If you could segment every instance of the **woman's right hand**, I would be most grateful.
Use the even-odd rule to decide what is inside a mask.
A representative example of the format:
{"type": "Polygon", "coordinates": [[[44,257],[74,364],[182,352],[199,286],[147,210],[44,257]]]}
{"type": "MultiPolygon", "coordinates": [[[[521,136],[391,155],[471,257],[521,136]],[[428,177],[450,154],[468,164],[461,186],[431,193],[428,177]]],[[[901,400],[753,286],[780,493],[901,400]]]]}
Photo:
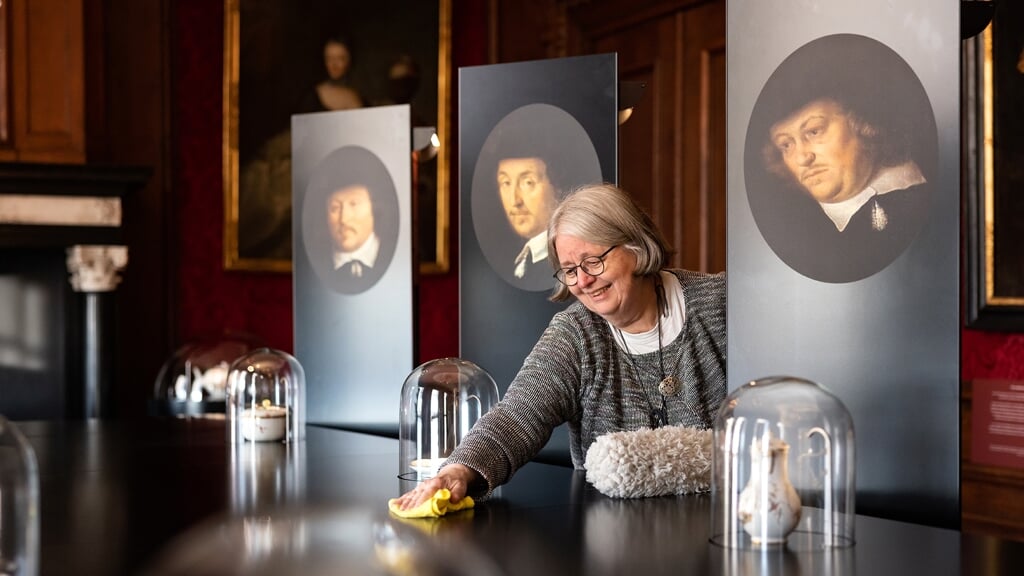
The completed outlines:
{"type": "Polygon", "coordinates": [[[402,510],[408,510],[418,506],[431,497],[438,490],[444,488],[448,489],[451,495],[450,502],[459,502],[467,493],[469,486],[480,477],[473,469],[461,464],[450,464],[440,469],[436,476],[420,483],[417,487],[398,498],[397,506],[402,510]]]}

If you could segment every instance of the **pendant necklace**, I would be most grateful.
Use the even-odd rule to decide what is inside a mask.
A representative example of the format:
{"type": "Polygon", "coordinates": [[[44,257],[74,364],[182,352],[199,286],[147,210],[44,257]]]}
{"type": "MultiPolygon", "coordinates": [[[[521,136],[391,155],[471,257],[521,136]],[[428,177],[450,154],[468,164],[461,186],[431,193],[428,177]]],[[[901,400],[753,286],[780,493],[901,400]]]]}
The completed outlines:
{"type": "MultiPolygon", "coordinates": [[[[678,379],[673,375],[667,375],[665,371],[662,344],[662,327],[661,320],[663,304],[663,287],[659,281],[655,286],[658,310],[657,314],[658,356],[660,373],[662,378],[658,385],[658,389],[661,399],[661,406],[655,409],[648,396],[648,403],[651,408],[651,416],[654,420],[657,427],[667,424],[667,412],[666,397],[678,395],[681,387],[678,379]]],[[[616,331],[622,344],[632,371],[638,382],[642,385],[640,378],[640,372],[635,363],[628,345],[620,329],[616,327],[616,331]]]]}

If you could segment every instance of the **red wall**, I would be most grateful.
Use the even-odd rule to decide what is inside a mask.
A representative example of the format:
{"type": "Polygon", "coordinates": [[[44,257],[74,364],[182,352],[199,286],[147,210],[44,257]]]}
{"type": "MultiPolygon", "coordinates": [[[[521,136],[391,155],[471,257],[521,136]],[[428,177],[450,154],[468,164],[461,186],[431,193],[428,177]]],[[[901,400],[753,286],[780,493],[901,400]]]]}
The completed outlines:
{"type": "Polygon", "coordinates": [[[979,378],[991,378],[1024,380],[1024,334],[1016,333],[1002,333],[982,332],[966,329],[962,330],[961,355],[961,380],[967,381],[979,378]]]}
{"type": "MultiPolygon", "coordinates": [[[[223,3],[206,0],[183,0],[173,3],[174,33],[172,38],[175,158],[172,192],[177,201],[176,219],[180,241],[177,247],[178,269],[178,344],[231,329],[250,332],[264,339],[271,347],[293,351],[291,275],[273,273],[225,272],[222,262],[223,189],[222,184],[222,127],[223,3]]],[[[419,350],[416,363],[439,357],[458,355],[457,210],[457,184],[452,183],[450,195],[452,200],[451,221],[452,270],[447,274],[422,277],[419,286],[419,350]]],[[[963,330],[962,339],[961,377],[966,380],[983,377],[1024,379],[1024,334],[1004,334],[963,330]]],[[[452,83],[457,81],[457,67],[486,63],[486,3],[469,0],[454,0],[452,83]]],[[[457,134],[457,101],[452,103],[452,134],[457,134]]],[[[454,156],[451,171],[454,181],[458,172],[454,156]]],[[[457,95],[457,86],[452,86],[451,95],[457,95]]]]}
{"type": "MultiPolygon", "coordinates": [[[[174,216],[178,231],[177,260],[177,320],[178,344],[218,334],[228,330],[249,332],[263,339],[269,346],[292,352],[293,344],[291,274],[225,271],[223,266],[222,97],[224,3],[206,0],[182,0],[173,3],[172,65],[174,145],[175,152],[172,190],[177,206],[174,216]]],[[[439,357],[458,355],[457,184],[450,191],[452,266],[449,273],[421,277],[418,288],[419,325],[417,363],[439,357]]],[[[456,0],[453,27],[453,71],[459,66],[481,64],[486,53],[484,3],[467,0],[456,0]]],[[[457,105],[451,107],[454,122],[457,105]]]]}

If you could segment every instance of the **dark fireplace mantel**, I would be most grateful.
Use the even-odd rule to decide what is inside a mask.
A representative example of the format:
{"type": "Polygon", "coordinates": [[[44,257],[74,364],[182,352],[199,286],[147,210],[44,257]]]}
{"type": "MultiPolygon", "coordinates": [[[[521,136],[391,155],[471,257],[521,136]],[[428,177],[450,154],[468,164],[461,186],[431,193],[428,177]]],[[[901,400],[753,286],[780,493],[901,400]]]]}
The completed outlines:
{"type": "MultiPolygon", "coordinates": [[[[47,197],[60,198],[95,198],[120,200],[143,187],[153,173],[148,167],[88,165],[0,163],[0,197],[11,195],[39,197],[39,202],[45,202],[47,197]]],[[[117,244],[122,240],[121,226],[43,225],[13,224],[0,220],[0,247],[13,246],[70,246],[78,244],[117,244]]]]}
{"type": "Polygon", "coordinates": [[[0,163],[0,317],[0,413],[14,419],[52,419],[106,416],[104,394],[110,389],[117,355],[113,334],[116,285],[127,254],[122,227],[122,201],[145,186],[152,172],[149,168],[119,166],[0,163]]]}

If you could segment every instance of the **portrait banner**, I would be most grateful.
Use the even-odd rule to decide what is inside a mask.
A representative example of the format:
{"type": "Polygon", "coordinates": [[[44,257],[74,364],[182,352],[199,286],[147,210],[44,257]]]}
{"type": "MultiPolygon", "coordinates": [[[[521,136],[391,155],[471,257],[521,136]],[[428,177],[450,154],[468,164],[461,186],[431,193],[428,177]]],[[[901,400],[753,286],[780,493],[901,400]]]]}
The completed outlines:
{"type": "Polygon", "coordinates": [[[400,105],[340,111],[293,115],[293,210],[295,355],[306,371],[308,403],[307,422],[340,425],[386,433],[397,432],[401,386],[413,366],[413,271],[411,229],[411,141],[409,105],[400,105]]]}
{"type": "MultiPolygon", "coordinates": [[[[461,68],[459,72],[460,270],[460,355],[489,371],[503,393],[555,312],[565,307],[548,301],[556,282],[548,255],[546,227],[549,216],[568,192],[582,184],[616,181],[617,107],[617,75],[615,54],[461,68]]],[[[562,454],[568,461],[568,442],[563,430],[557,430],[549,449],[562,454]]]]}
{"type": "Polygon", "coordinates": [[[960,58],[959,3],[955,0],[854,0],[820,3],[810,10],[802,0],[732,1],[727,15],[728,96],[728,371],[731,389],[762,377],[784,374],[810,379],[826,387],[843,402],[853,417],[856,436],[856,512],[951,527],[959,527],[959,197],[960,118],[958,69],[960,58]]]}

